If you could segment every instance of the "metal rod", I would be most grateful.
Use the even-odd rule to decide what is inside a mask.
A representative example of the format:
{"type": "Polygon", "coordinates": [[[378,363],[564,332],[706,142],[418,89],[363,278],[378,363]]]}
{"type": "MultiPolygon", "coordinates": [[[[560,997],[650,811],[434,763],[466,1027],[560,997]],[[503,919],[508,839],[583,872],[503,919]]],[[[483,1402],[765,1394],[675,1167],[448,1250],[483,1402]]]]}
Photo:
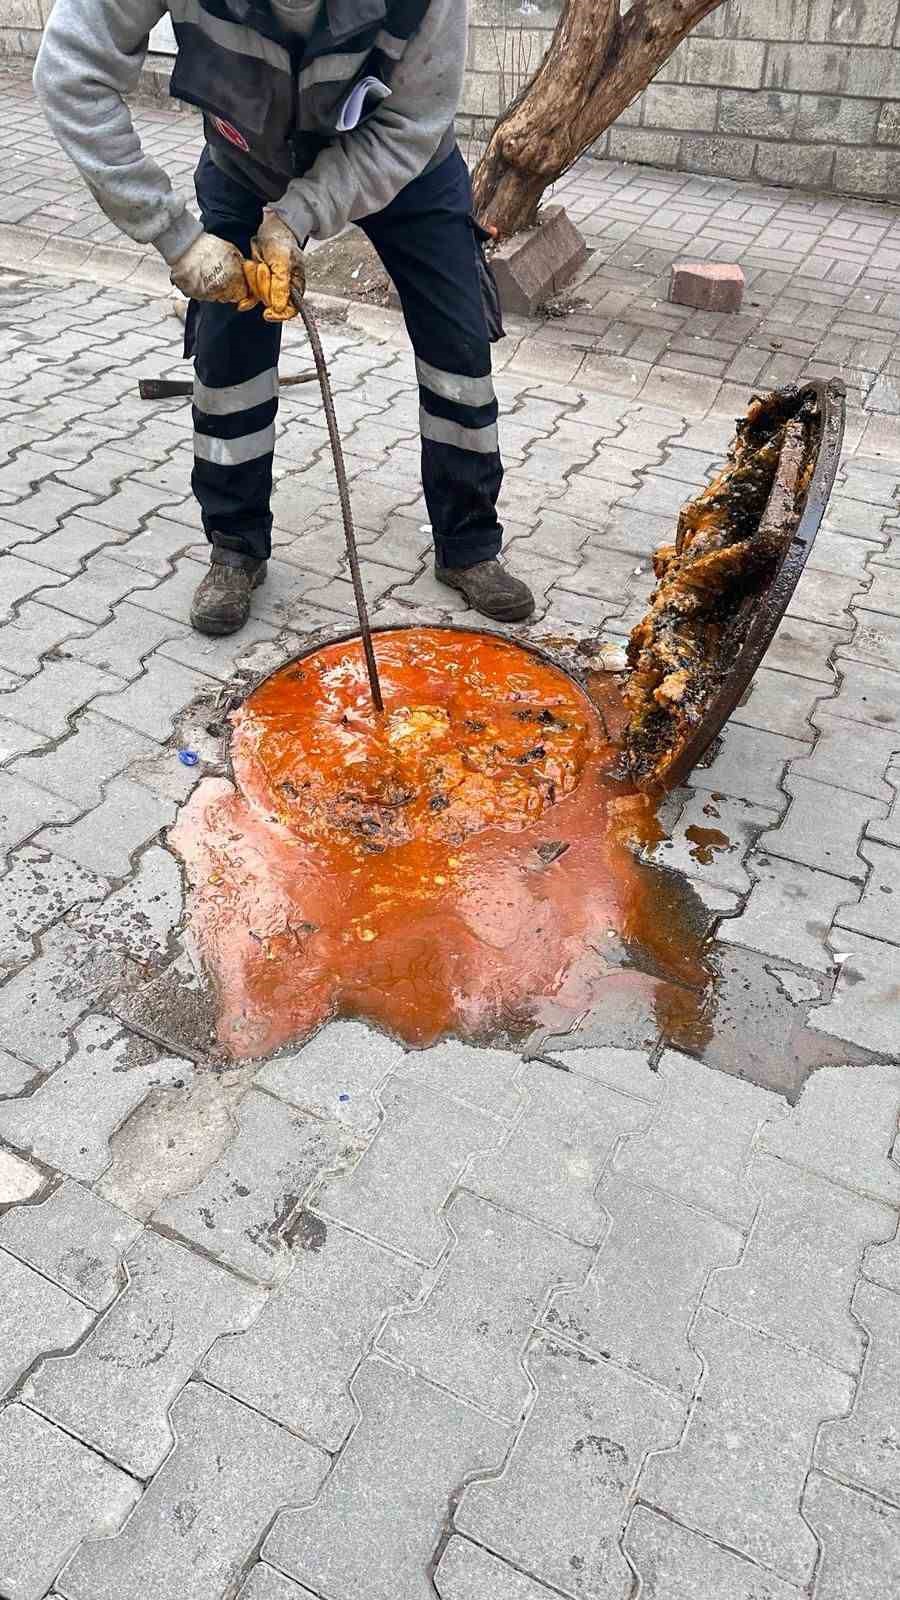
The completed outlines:
{"type": "MultiPolygon", "coordinates": [[[[149,400],[192,396],[194,389],[193,380],[171,380],[160,378],[141,378],[138,385],[140,399],[149,400]]],[[[279,388],[286,388],[317,381],[318,374],[316,370],[295,375],[280,377],[279,388]]]]}
{"type": "Polygon", "coordinates": [[[351,574],[372,698],[377,714],[384,714],[384,705],[373,645],[366,601],[360,571],[345,464],[326,362],[315,320],[303,297],[293,292],[292,299],[307,331],[319,381],[333,458],[351,574]]]}

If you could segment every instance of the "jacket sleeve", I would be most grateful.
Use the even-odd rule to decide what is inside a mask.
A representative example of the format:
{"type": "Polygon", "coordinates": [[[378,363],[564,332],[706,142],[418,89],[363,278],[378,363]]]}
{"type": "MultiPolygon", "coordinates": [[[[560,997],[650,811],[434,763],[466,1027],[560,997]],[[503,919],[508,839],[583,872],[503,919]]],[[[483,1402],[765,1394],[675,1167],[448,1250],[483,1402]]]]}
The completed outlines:
{"type": "Polygon", "coordinates": [[[153,244],[169,263],[176,261],[202,232],[201,224],[174,192],[167,174],[144,153],[124,97],[136,87],[148,46],[150,30],[167,12],[166,0],[56,0],[39,52],[34,75],[35,88],[49,124],[65,153],[74,162],[104,213],[127,235],[139,243],[153,244]]]}
{"type": "Polygon", "coordinates": [[[390,95],[365,122],[323,150],[306,175],[291,182],[282,197],[272,206],[300,240],[309,235],[323,240],[340,232],[347,223],[381,211],[425,168],[454,119],[462,90],[467,43],[467,0],[433,0],[421,27],[411,40],[392,77],[390,95]]]}

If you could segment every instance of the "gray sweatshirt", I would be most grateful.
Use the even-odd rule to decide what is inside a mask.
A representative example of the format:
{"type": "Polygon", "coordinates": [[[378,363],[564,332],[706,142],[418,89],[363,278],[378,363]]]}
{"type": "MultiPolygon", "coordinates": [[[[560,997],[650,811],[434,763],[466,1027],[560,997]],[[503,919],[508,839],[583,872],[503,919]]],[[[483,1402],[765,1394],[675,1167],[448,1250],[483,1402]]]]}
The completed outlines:
{"type": "MultiPolygon", "coordinates": [[[[201,222],[174,191],[167,175],[143,150],[124,97],[137,87],[152,27],[168,12],[167,0],[56,0],[42,43],[34,75],[35,87],[52,130],[108,217],[134,241],[153,244],[171,265],[202,232],[201,222]]],[[[379,212],[428,164],[452,123],[461,94],[467,39],[466,0],[432,0],[422,27],[410,41],[391,79],[391,94],[363,124],[326,146],[303,177],[293,180],[273,206],[300,239],[333,237],[349,222],[379,212]]]]}

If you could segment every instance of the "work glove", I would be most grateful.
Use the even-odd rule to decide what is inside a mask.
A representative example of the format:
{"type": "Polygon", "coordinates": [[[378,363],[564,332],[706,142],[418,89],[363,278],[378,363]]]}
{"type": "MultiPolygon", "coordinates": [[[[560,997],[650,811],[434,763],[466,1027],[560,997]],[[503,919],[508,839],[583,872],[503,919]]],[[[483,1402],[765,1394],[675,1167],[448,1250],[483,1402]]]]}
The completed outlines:
{"type": "Polygon", "coordinates": [[[249,297],[242,254],[236,246],[211,234],[204,233],[200,235],[182,256],[172,265],[170,273],[171,282],[187,297],[194,300],[241,304],[241,309],[247,309],[257,302],[249,297]]]}
{"type": "Polygon", "coordinates": [[[259,229],[252,242],[252,259],[243,263],[246,288],[251,304],[261,302],[264,306],[264,320],[271,322],[286,322],[298,314],[292,302],[292,292],[302,297],[306,283],[303,250],[295,235],[283,220],[273,211],[266,209],[259,229]]]}

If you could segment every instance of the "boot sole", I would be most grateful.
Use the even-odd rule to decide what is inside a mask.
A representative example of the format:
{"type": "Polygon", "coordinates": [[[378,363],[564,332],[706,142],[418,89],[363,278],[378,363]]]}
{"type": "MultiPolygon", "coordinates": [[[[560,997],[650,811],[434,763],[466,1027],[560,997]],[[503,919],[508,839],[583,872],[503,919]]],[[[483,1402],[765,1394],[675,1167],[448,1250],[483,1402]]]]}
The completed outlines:
{"type": "MultiPolygon", "coordinates": [[[[196,613],[192,609],[189,616],[190,626],[196,631],[206,636],[215,637],[224,637],[240,631],[249,619],[249,608],[247,616],[233,623],[196,613]]],[[[266,580],[267,573],[264,569],[255,576],[252,588],[256,589],[262,586],[266,580]]]]}
{"type": "Polygon", "coordinates": [[[528,601],[502,608],[487,609],[473,601],[463,582],[435,570],[435,577],[440,583],[463,594],[470,604],[479,614],[494,620],[505,622],[523,621],[532,615],[535,609],[535,603],[533,597],[528,601]]]}

